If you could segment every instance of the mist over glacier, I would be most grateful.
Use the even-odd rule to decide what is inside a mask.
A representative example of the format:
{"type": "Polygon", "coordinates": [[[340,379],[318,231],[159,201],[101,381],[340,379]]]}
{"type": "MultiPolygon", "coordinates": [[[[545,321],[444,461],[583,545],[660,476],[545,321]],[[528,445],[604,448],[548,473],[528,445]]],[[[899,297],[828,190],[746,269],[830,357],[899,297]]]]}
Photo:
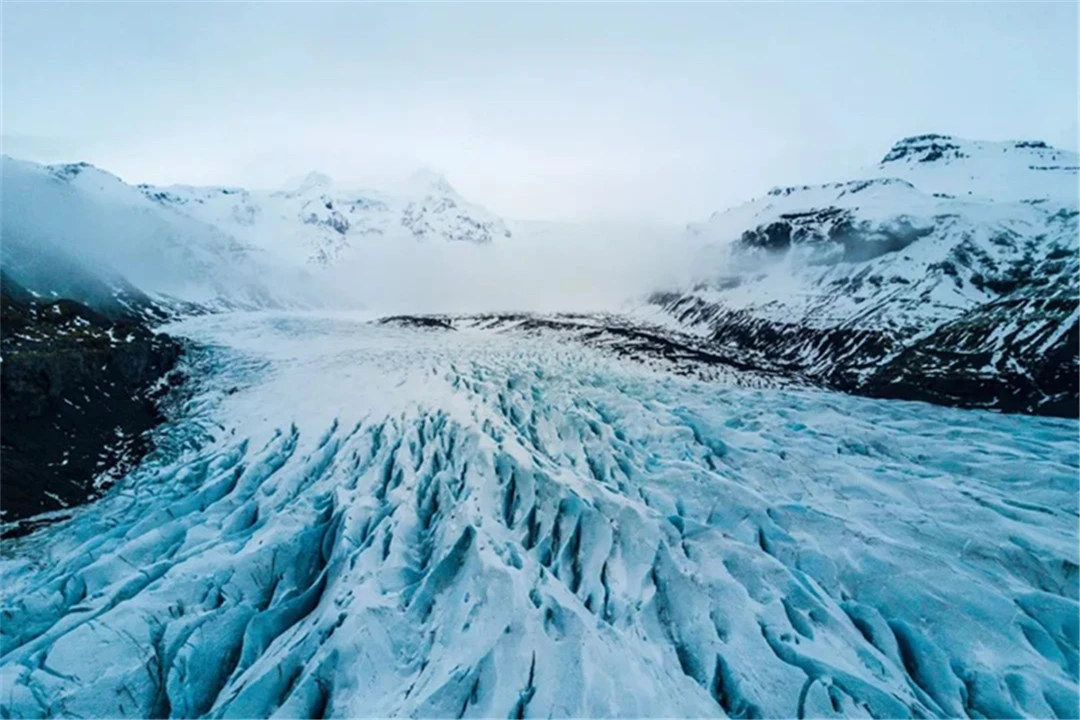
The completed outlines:
{"type": "Polygon", "coordinates": [[[135,186],[104,170],[83,163],[44,166],[4,156],[1,162],[4,188],[2,208],[5,264],[16,279],[34,288],[70,287],[83,276],[100,276],[107,286],[125,282],[153,295],[212,308],[332,307],[380,312],[585,311],[618,309],[656,290],[684,286],[693,275],[694,258],[680,226],[623,222],[570,223],[502,220],[466,202],[436,174],[405,184],[393,194],[336,188],[330,178],[312,173],[286,186],[251,198],[245,189],[135,186]],[[396,216],[383,219],[385,203],[398,203],[406,211],[430,202],[433,226],[404,227],[396,216]],[[481,221],[507,226],[494,240],[458,239],[481,221]],[[464,221],[460,226],[437,213],[461,204],[464,221]],[[354,210],[339,220],[324,207],[335,201],[354,210]],[[326,225],[352,221],[354,237],[326,225]]]}
{"type": "Polygon", "coordinates": [[[486,245],[443,243],[433,246],[399,241],[395,237],[372,241],[327,271],[323,279],[335,297],[349,304],[386,313],[468,313],[500,311],[612,311],[640,301],[658,289],[684,286],[694,278],[693,256],[679,229],[614,223],[581,224],[519,223],[512,239],[486,245]]]}

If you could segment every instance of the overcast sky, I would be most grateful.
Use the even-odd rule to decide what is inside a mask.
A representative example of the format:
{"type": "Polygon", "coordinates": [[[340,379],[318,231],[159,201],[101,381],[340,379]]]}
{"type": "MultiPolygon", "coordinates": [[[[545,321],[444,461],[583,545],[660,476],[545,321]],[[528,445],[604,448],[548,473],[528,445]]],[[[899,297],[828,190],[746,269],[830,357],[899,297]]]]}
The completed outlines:
{"type": "Polygon", "coordinates": [[[933,131],[983,139],[1040,139],[1075,149],[1077,129],[1077,3],[828,3],[714,4],[473,4],[3,3],[3,144],[7,154],[45,161],[89,160],[132,182],[222,184],[274,187],[310,169],[322,170],[345,186],[388,184],[421,166],[441,171],[464,196],[508,217],[561,219],[597,218],[695,220],[781,184],[843,179],[855,168],[877,161],[899,137],[933,131]]]}

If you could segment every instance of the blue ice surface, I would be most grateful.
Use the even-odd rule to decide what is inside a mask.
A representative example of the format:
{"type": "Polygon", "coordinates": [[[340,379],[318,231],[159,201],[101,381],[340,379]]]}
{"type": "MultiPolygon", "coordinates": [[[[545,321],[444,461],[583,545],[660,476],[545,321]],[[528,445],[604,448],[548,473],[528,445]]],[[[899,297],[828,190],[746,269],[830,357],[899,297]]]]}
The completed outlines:
{"type": "Polygon", "coordinates": [[[0,708],[5,716],[342,717],[797,717],[1076,717],[1078,692],[1078,423],[805,391],[750,389],[697,382],[546,337],[381,328],[343,317],[239,315],[193,319],[173,329],[211,347],[191,360],[203,376],[153,456],[101,500],[26,538],[5,542],[0,567],[0,708]]]}

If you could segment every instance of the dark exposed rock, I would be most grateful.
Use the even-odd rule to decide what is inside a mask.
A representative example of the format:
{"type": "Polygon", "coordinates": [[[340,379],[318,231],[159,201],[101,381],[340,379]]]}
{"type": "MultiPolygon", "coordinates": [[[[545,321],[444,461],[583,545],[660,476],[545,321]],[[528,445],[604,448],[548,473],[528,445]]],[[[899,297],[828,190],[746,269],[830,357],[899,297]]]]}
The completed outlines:
{"type": "Polygon", "coordinates": [[[335,209],[333,202],[329,197],[323,195],[318,199],[307,203],[301,213],[301,220],[306,224],[326,227],[341,235],[345,235],[350,227],[349,221],[339,210],[335,209]]]}
{"type": "Polygon", "coordinates": [[[888,163],[914,156],[920,162],[932,162],[945,158],[962,158],[967,156],[951,136],[932,134],[927,134],[903,139],[895,145],[883,159],[881,163],[888,163]]]}
{"type": "Polygon", "coordinates": [[[814,263],[845,262],[862,262],[890,253],[902,250],[921,238],[934,233],[934,225],[917,226],[908,218],[900,217],[888,223],[874,223],[856,220],[850,211],[834,207],[828,207],[819,210],[781,214],[780,219],[743,232],[736,246],[737,251],[745,254],[760,251],[773,255],[782,255],[795,246],[806,246],[814,249],[814,263]]]}
{"type": "Polygon", "coordinates": [[[98,494],[111,480],[129,470],[152,446],[147,432],[162,420],[154,398],[169,386],[161,381],[174,367],[182,348],[169,336],[154,333],[138,318],[111,319],[72,299],[42,302],[5,275],[0,278],[0,358],[0,508],[5,523],[83,503],[98,494]]]}
{"type": "Polygon", "coordinates": [[[744,363],[763,368],[779,368],[814,383],[840,391],[883,398],[923,401],[952,406],[1074,418],[1080,416],[1080,322],[1076,295],[1043,295],[1029,285],[1001,300],[976,307],[922,337],[896,330],[860,328],[842,324],[816,327],[764,318],[744,310],[735,310],[707,302],[691,294],[664,293],[651,298],[681,323],[711,327],[708,348],[724,348],[727,353],[741,355],[744,363]]]}
{"type": "Polygon", "coordinates": [[[856,388],[860,392],[879,397],[921,400],[946,404],[1061,417],[1077,417],[1080,412],[1080,355],[1080,326],[1077,319],[1078,298],[1059,297],[1036,300],[1020,297],[1009,298],[977,308],[937,328],[930,334],[907,347],[856,388]]]}
{"type": "Polygon", "coordinates": [[[896,348],[896,339],[886,334],[872,330],[843,326],[813,327],[797,323],[786,323],[765,319],[743,310],[733,310],[708,303],[695,296],[675,293],[659,293],[651,297],[652,302],[661,306],[679,321],[688,325],[703,323],[713,328],[708,340],[709,348],[723,348],[728,355],[739,354],[744,364],[760,369],[779,369],[819,385],[849,392],[857,391],[861,377],[875,368],[878,361],[896,348]]]}
{"type": "Polygon", "coordinates": [[[753,230],[745,231],[741,238],[742,246],[750,248],[759,248],[771,252],[785,252],[791,247],[792,225],[788,222],[777,221],[753,230]]]}
{"type": "Polygon", "coordinates": [[[448,320],[439,316],[423,315],[400,315],[396,316],[390,316],[379,319],[379,324],[386,325],[392,325],[404,327],[413,327],[437,329],[450,330],[454,329],[448,320]]]}

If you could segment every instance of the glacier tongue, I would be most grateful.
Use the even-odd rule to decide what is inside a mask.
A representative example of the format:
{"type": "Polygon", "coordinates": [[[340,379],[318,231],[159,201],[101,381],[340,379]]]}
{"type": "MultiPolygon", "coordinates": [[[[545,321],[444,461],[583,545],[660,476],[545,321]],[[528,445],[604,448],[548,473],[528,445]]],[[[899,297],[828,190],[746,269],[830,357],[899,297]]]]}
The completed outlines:
{"type": "Polygon", "coordinates": [[[102,500],[31,536],[6,543],[0,569],[3,592],[0,704],[4,716],[350,717],[707,716],[1075,716],[1077,711],[1077,423],[799,391],[722,388],[676,377],[543,336],[386,327],[352,317],[256,314],[194,318],[167,329],[211,346],[200,361],[210,370],[158,452],[102,500]]]}

